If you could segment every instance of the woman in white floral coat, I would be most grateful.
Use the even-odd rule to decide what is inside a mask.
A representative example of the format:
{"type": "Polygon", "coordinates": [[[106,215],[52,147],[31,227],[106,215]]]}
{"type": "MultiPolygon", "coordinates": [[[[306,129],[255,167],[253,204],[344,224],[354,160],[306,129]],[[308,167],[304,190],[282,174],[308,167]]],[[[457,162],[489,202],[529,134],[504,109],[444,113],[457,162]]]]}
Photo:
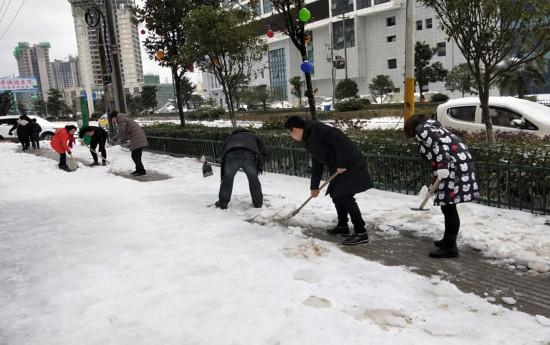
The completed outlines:
{"type": "Polygon", "coordinates": [[[456,204],[472,201],[479,197],[479,188],[476,180],[472,156],[460,138],[445,128],[437,120],[430,120],[418,114],[408,119],[405,125],[405,132],[410,137],[414,137],[417,143],[419,152],[431,165],[433,172],[434,180],[439,177],[440,181],[434,200],[434,204],[440,206],[445,218],[445,231],[443,239],[434,242],[437,249],[429,253],[431,257],[440,258],[459,257],[456,240],[460,227],[460,220],[457,209],[456,204]]]}

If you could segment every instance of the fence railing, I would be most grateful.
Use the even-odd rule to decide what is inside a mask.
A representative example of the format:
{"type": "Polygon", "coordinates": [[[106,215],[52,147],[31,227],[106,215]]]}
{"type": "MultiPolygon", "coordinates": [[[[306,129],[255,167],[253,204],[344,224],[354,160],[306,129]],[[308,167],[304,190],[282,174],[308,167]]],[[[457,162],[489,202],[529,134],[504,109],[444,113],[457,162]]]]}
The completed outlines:
{"type": "MultiPolygon", "coordinates": [[[[510,208],[526,210],[536,213],[550,214],[550,167],[535,167],[523,165],[517,165],[498,162],[476,162],[476,173],[481,195],[480,203],[501,208],[510,208]]],[[[416,194],[423,185],[430,182],[431,168],[418,157],[364,153],[369,165],[369,171],[375,186],[378,189],[408,194],[416,194]]],[[[210,162],[220,163],[223,146],[223,142],[219,141],[148,136],[149,145],[148,149],[155,152],[166,153],[179,156],[196,157],[206,156],[210,162]]],[[[297,147],[272,147],[268,147],[269,154],[264,167],[264,171],[304,177],[309,177],[311,172],[310,157],[305,149],[297,147]]]]}

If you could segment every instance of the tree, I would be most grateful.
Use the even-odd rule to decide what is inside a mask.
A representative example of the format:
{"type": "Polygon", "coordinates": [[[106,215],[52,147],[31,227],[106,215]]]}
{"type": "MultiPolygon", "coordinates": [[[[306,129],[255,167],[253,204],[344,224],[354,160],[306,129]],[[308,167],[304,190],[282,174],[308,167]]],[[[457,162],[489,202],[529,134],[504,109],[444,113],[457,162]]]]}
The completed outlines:
{"type": "Polygon", "coordinates": [[[266,84],[262,84],[255,87],[255,92],[259,101],[262,105],[264,111],[267,111],[267,103],[271,96],[270,91],[267,86],[266,84]]]}
{"type": "Polygon", "coordinates": [[[36,99],[33,103],[33,111],[40,115],[43,115],[47,113],[47,105],[45,101],[43,99],[39,98],[40,99],[36,99]]]}
{"type": "Polygon", "coordinates": [[[193,108],[198,108],[204,104],[205,100],[200,95],[194,94],[193,93],[190,100],[193,105],[193,108]]]}
{"type": "Polygon", "coordinates": [[[24,103],[18,102],[17,107],[18,110],[20,114],[27,114],[27,109],[24,103]]]}
{"type": "Polygon", "coordinates": [[[53,88],[48,91],[48,96],[46,105],[47,107],[48,114],[54,117],[59,117],[61,114],[63,109],[64,103],[62,96],[59,90],[53,88]]]}
{"type": "Polygon", "coordinates": [[[369,89],[372,94],[375,101],[379,98],[381,103],[383,103],[384,96],[393,91],[395,87],[390,77],[386,75],[379,75],[372,79],[372,84],[369,84],[369,89]]]}
{"type": "Polygon", "coordinates": [[[289,80],[289,84],[290,83],[292,87],[291,91],[292,95],[296,96],[299,100],[299,108],[302,108],[302,84],[303,82],[300,76],[295,76],[289,80]]]}
{"type": "Polygon", "coordinates": [[[455,41],[476,81],[476,87],[478,91],[489,144],[495,144],[495,137],[488,105],[490,89],[505,74],[541,57],[550,50],[550,2],[546,0],[421,0],[425,5],[432,8],[440,19],[440,26],[447,35],[455,41]],[[507,65],[502,63],[508,59],[507,65]]]}
{"type": "Polygon", "coordinates": [[[10,109],[12,105],[12,99],[11,92],[7,91],[6,91],[0,94],[0,116],[3,116],[8,114],[10,109]]]}
{"type": "Polygon", "coordinates": [[[335,97],[338,99],[348,98],[352,98],[357,97],[358,91],[357,83],[354,81],[350,79],[344,79],[339,82],[336,88],[335,93],[335,97]]]}
{"type": "Polygon", "coordinates": [[[170,68],[176,91],[176,102],[179,114],[181,126],[185,125],[183,106],[181,95],[180,82],[184,76],[185,72],[192,69],[193,58],[184,54],[180,51],[180,47],[184,46],[188,37],[185,27],[189,12],[198,6],[204,4],[219,4],[219,1],[209,0],[145,0],[143,7],[133,7],[133,13],[137,22],[143,24],[147,31],[147,36],[143,43],[146,51],[151,60],[156,60],[160,66],[170,68]],[[161,51],[163,54],[156,54],[161,51]]]}
{"type": "Polygon", "coordinates": [[[421,100],[423,97],[423,87],[428,85],[431,82],[443,81],[447,75],[448,71],[444,68],[440,62],[436,62],[430,65],[430,62],[434,55],[436,50],[430,47],[429,44],[423,43],[417,41],[415,48],[415,80],[418,85],[421,100]]]}
{"type": "Polygon", "coordinates": [[[127,95],[126,93],[126,99],[128,110],[131,115],[137,115],[143,111],[144,109],[141,96],[137,94],[136,95],[132,95],[128,93],[127,95]]]}
{"type": "MultiPolygon", "coordinates": [[[[305,7],[305,0],[272,0],[273,7],[281,16],[284,23],[283,27],[278,29],[282,30],[284,34],[288,36],[293,44],[299,51],[302,61],[308,60],[307,49],[305,23],[299,19],[299,11],[305,7]]],[[[311,73],[304,73],[305,77],[306,90],[304,94],[308,99],[309,106],[312,119],[316,119],[316,112],[314,95],[311,77],[311,73]]]]}
{"type": "Polygon", "coordinates": [[[158,104],[156,99],[157,87],[153,85],[144,85],[141,91],[141,103],[143,107],[146,111],[150,111],[153,112],[155,107],[156,108],[158,104]]]}
{"type": "Polygon", "coordinates": [[[185,76],[181,79],[180,84],[181,99],[184,104],[185,104],[187,109],[189,109],[189,100],[190,102],[192,97],[194,90],[195,92],[195,85],[193,85],[191,81],[188,77],[185,76]]]}
{"type": "Polygon", "coordinates": [[[253,19],[253,14],[240,8],[225,8],[217,6],[201,6],[191,12],[188,18],[186,28],[190,38],[184,48],[185,55],[196,55],[197,63],[202,70],[213,75],[222,87],[232,125],[236,128],[235,107],[235,101],[239,88],[249,83],[255,65],[259,68],[258,64],[262,59],[267,47],[257,33],[257,23],[253,19]]]}
{"type": "Polygon", "coordinates": [[[475,88],[476,81],[473,77],[467,64],[463,63],[454,67],[447,76],[445,80],[445,88],[452,92],[457,91],[461,92],[463,98],[466,93],[474,95],[477,95],[477,92],[475,88]]]}
{"type": "Polygon", "coordinates": [[[532,61],[521,66],[515,70],[510,71],[502,75],[502,76],[498,81],[498,86],[500,90],[512,95],[518,95],[519,98],[523,98],[526,95],[531,84],[541,87],[545,84],[545,64],[546,62],[544,58],[540,58],[540,59],[532,61]]]}

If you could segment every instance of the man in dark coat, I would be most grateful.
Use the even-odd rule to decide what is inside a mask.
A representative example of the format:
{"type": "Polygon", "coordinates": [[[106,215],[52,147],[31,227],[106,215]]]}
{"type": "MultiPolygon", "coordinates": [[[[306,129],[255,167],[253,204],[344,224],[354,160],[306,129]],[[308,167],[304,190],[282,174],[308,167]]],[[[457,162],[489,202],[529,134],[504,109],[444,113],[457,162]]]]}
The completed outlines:
{"type": "Polygon", "coordinates": [[[130,174],[133,176],[142,176],[147,174],[142,162],[142,155],[144,147],[148,146],[147,138],[141,126],[135,121],[129,118],[127,114],[119,113],[118,111],[114,111],[109,114],[109,116],[117,127],[117,144],[120,144],[126,141],[129,141],[129,148],[131,152],[131,157],[135,164],[136,170],[130,174]]]}
{"type": "Polygon", "coordinates": [[[79,133],[80,139],[84,138],[84,135],[88,135],[91,137],[90,148],[90,152],[93,158],[93,162],[88,166],[98,166],[99,164],[97,153],[97,148],[99,145],[99,151],[102,157],[102,165],[105,166],[106,162],[107,155],[105,147],[108,136],[108,134],[105,130],[100,127],[94,126],[88,126],[82,128],[79,133]]]}
{"type": "Polygon", "coordinates": [[[460,227],[460,220],[456,205],[460,203],[469,202],[479,198],[479,187],[476,181],[473,158],[467,147],[458,136],[443,127],[439,121],[428,119],[420,115],[415,115],[406,121],[404,128],[407,135],[415,138],[419,152],[425,160],[431,164],[434,180],[440,180],[434,199],[434,204],[440,206],[444,217],[445,230],[443,239],[433,242],[437,248],[428,255],[434,258],[450,258],[459,256],[456,240],[460,227]]]}
{"type": "Polygon", "coordinates": [[[33,149],[39,149],[40,147],[39,140],[40,142],[40,134],[42,131],[42,129],[35,118],[32,118],[32,122],[30,123],[31,127],[31,134],[30,136],[31,142],[33,149]]]}
{"type": "Polygon", "coordinates": [[[26,115],[21,115],[14,126],[8,131],[10,136],[15,129],[17,132],[18,141],[20,142],[24,151],[28,150],[30,145],[31,127],[31,119],[26,115]]]}
{"type": "Polygon", "coordinates": [[[233,187],[234,177],[239,169],[243,169],[248,179],[250,192],[254,208],[261,208],[263,204],[263,196],[258,174],[262,172],[263,166],[266,156],[266,150],[265,145],[261,138],[254,133],[245,129],[239,128],[234,130],[230,136],[225,141],[222,155],[221,170],[221,183],[219,193],[219,200],[214,204],[221,209],[226,209],[230,201],[233,187]]]}
{"type": "Polygon", "coordinates": [[[296,141],[304,141],[307,149],[312,156],[311,196],[316,198],[319,194],[319,187],[323,172],[323,167],[327,166],[330,174],[340,173],[329,185],[327,192],[331,197],[335,205],[338,216],[338,223],[336,227],[326,231],[331,235],[343,235],[348,237],[341,244],[346,245],[354,245],[364,243],[368,243],[369,239],[361,212],[354,198],[355,194],[371,189],[372,185],[366,162],[357,146],[341,131],[316,120],[305,120],[297,116],[292,116],[287,120],[285,127],[290,130],[292,139],[296,141]],[[348,214],[354,226],[354,234],[350,234],[350,230],[348,226],[348,214]]]}

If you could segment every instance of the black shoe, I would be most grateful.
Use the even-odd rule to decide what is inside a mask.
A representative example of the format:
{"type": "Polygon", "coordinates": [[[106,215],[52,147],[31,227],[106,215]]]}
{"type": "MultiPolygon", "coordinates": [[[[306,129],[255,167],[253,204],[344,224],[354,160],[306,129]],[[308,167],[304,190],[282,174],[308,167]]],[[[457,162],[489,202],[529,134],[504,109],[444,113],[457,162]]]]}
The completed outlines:
{"type": "Polygon", "coordinates": [[[66,165],[59,165],[59,167],[60,169],[65,171],[69,172],[73,171],[66,165]]]}
{"type": "Polygon", "coordinates": [[[332,235],[334,236],[338,235],[343,236],[349,236],[350,234],[350,230],[348,226],[346,225],[342,226],[338,225],[335,228],[331,229],[330,229],[326,231],[328,235],[332,235]]]}
{"type": "Polygon", "coordinates": [[[429,253],[430,258],[455,258],[459,256],[459,252],[457,247],[455,246],[445,246],[443,247],[437,248],[437,249],[429,253]]]}
{"type": "Polygon", "coordinates": [[[368,235],[365,231],[364,233],[360,233],[358,234],[356,233],[346,238],[341,244],[344,245],[355,245],[369,243],[369,239],[368,235]]]}
{"type": "Polygon", "coordinates": [[[137,171],[133,173],[132,172],[132,176],[144,176],[146,175],[146,171],[144,170],[142,171],[137,171]]]}
{"type": "Polygon", "coordinates": [[[87,166],[91,167],[98,166],[99,166],[99,163],[96,161],[95,161],[87,166]]]}
{"type": "Polygon", "coordinates": [[[438,248],[443,246],[443,239],[441,240],[437,240],[433,242],[434,246],[438,247],[438,248]]]}
{"type": "Polygon", "coordinates": [[[106,161],[102,161],[102,166],[106,166],[107,164],[107,162],[106,161]]]}
{"type": "Polygon", "coordinates": [[[223,209],[221,210],[227,209],[227,205],[226,204],[222,204],[220,201],[216,201],[215,203],[215,207],[218,208],[223,209]]]}

